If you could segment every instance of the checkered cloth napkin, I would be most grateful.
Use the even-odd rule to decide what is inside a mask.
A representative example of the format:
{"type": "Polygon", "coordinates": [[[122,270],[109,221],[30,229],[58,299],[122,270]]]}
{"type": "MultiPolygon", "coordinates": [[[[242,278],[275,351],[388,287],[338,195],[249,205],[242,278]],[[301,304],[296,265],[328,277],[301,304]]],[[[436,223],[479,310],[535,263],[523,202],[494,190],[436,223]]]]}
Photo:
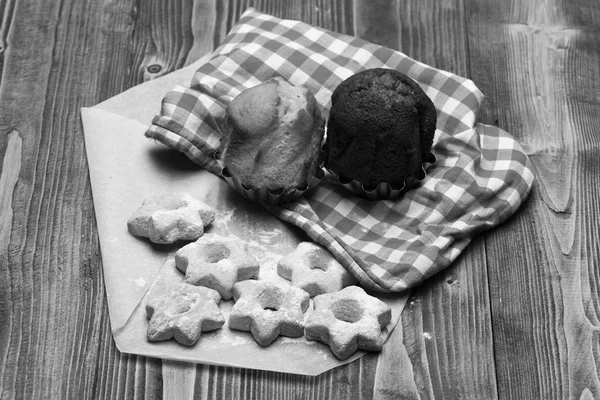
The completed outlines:
{"type": "Polygon", "coordinates": [[[328,176],[312,195],[281,206],[269,208],[274,215],[303,229],[312,239],[328,248],[359,280],[365,288],[383,292],[399,292],[411,288],[452,263],[475,235],[502,222],[514,213],[529,193],[534,178],[529,160],[520,145],[507,133],[498,128],[476,123],[476,116],[483,97],[472,81],[418,62],[399,52],[352,37],[328,31],[297,21],[279,19],[249,8],[207,63],[197,70],[189,87],[176,87],[164,98],[160,114],[155,117],[146,135],[184,153],[193,161],[216,174],[222,171],[213,156],[219,145],[226,106],[239,93],[274,76],[281,76],[296,85],[305,84],[310,88],[327,115],[333,90],[345,79],[357,72],[369,68],[384,67],[398,70],[413,78],[433,101],[438,111],[438,121],[433,151],[438,161],[429,168],[421,185],[397,200],[372,201],[354,196],[328,176]]]}

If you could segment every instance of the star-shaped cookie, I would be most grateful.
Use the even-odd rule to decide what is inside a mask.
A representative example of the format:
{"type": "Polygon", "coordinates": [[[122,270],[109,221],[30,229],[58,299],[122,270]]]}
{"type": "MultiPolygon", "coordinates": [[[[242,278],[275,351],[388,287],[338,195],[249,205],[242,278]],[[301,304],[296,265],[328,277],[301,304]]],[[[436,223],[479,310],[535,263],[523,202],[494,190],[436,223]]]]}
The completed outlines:
{"type": "Polygon", "coordinates": [[[154,196],[144,200],[141,207],[132,215],[127,224],[129,232],[134,235],[149,238],[153,243],[168,244],[181,240],[196,240],[204,234],[205,227],[211,224],[215,217],[215,212],[210,206],[186,193],[175,193],[154,196]]]}
{"type": "Polygon", "coordinates": [[[247,252],[242,242],[223,237],[209,232],[196,241],[181,248],[175,255],[176,267],[185,274],[185,281],[190,284],[212,288],[218,292],[225,301],[232,298],[233,286],[236,282],[251,279],[257,279],[260,269],[259,262],[247,252]]]}
{"type": "Polygon", "coordinates": [[[191,346],[197,342],[202,332],[214,330],[221,328],[225,321],[219,309],[220,295],[215,291],[208,288],[195,286],[185,283],[181,283],[170,288],[167,294],[153,298],[146,304],[146,315],[150,319],[147,332],[147,338],[151,341],[163,341],[173,338],[182,345],[191,346]]]}
{"type": "Polygon", "coordinates": [[[320,294],[338,291],[345,287],[356,283],[356,279],[333,257],[329,251],[317,244],[312,242],[301,242],[293,252],[281,258],[278,263],[277,270],[279,275],[291,281],[292,286],[298,287],[309,293],[310,298],[320,294]]]}
{"type": "Polygon", "coordinates": [[[304,291],[281,282],[249,280],[235,283],[233,293],[235,303],[229,315],[229,328],[238,330],[250,331],[257,343],[264,347],[272,343],[278,336],[299,337],[304,334],[304,313],[309,305],[309,295],[304,291]]]}
{"type": "Polygon", "coordinates": [[[308,340],[317,340],[329,345],[335,356],[342,360],[346,359],[359,349],[370,351],[380,351],[384,341],[382,331],[391,321],[391,309],[383,302],[377,298],[368,294],[361,288],[357,286],[349,286],[338,292],[319,295],[313,299],[315,309],[306,320],[305,333],[308,340]]]}

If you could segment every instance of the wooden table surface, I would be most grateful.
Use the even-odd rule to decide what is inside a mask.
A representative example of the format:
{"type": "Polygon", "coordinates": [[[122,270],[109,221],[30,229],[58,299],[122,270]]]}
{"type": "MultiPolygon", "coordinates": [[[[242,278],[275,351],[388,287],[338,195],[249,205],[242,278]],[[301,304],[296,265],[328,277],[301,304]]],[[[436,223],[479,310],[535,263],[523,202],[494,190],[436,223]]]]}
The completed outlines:
{"type": "Polygon", "coordinates": [[[0,399],[138,399],[147,398],[184,399],[357,399],[600,399],[600,223],[600,2],[589,0],[408,0],[396,1],[374,0],[247,1],[233,0],[0,0],[0,399]],[[100,253],[79,109],[102,101],[140,83],[185,66],[215,48],[248,5],[279,17],[296,19],[398,49],[420,61],[472,79],[488,98],[479,121],[500,126],[520,140],[535,166],[536,183],[525,205],[505,224],[476,238],[452,266],[413,291],[400,323],[382,352],[314,377],[172,362],[120,353],[112,341],[100,253]]]}

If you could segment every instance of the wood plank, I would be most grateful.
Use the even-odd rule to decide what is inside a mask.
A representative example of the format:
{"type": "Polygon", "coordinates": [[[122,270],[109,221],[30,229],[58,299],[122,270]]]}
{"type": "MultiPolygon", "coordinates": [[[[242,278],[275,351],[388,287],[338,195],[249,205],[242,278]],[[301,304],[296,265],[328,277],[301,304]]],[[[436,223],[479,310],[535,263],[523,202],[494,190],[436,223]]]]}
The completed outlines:
{"type": "Polygon", "coordinates": [[[473,242],[450,268],[431,278],[429,282],[413,291],[412,297],[403,314],[403,326],[406,330],[404,342],[413,364],[414,379],[421,398],[451,399],[456,398],[480,398],[491,399],[498,398],[496,386],[492,331],[490,325],[489,295],[485,271],[485,254],[482,250],[484,241],[482,237],[473,242]]]}
{"type": "Polygon", "coordinates": [[[162,397],[166,399],[179,399],[183,400],[187,399],[194,400],[194,391],[196,379],[196,368],[195,364],[165,360],[162,362],[163,372],[163,380],[168,383],[164,387],[162,397]]]}
{"type": "Polygon", "coordinates": [[[13,216],[13,206],[12,202],[13,194],[18,181],[21,167],[22,145],[22,139],[18,131],[12,130],[8,135],[8,140],[5,148],[0,177],[0,220],[4,221],[0,229],[0,271],[7,279],[0,280],[0,320],[3,321],[0,336],[0,375],[3,379],[0,383],[0,397],[14,393],[13,380],[16,378],[7,372],[11,371],[8,366],[9,353],[8,336],[12,330],[13,322],[12,310],[10,307],[12,302],[9,263],[9,255],[10,239],[13,216]]]}
{"type": "MultiPolygon", "coordinates": [[[[94,240],[94,236],[82,237],[80,227],[93,220],[92,210],[79,207],[80,201],[85,199],[86,176],[76,176],[77,165],[85,162],[81,140],[74,135],[76,121],[67,110],[73,109],[69,103],[78,101],[74,91],[79,87],[60,81],[71,67],[67,62],[59,68],[53,62],[69,44],[61,34],[66,31],[58,20],[66,21],[59,4],[44,5],[19,2],[11,12],[11,24],[6,37],[0,93],[0,129],[4,160],[12,156],[12,151],[20,152],[20,162],[3,166],[2,177],[17,174],[19,179],[12,192],[7,194],[12,215],[3,231],[2,277],[2,307],[8,321],[0,336],[2,379],[0,383],[0,397],[48,398],[61,393],[66,386],[76,382],[65,382],[58,378],[79,369],[79,359],[68,357],[73,348],[85,350],[88,337],[81,322],[95,320],[96,304],[102,304],[102,283],[94,269],[100,263],[90,259],[87,250],[94,240]],[[97,301],[87,303],[90,298],[97,301]]],[[[77,58],[69,58],[69,62],[75,62],[77,58]]]]}
{"type": "MultiPolygon", "coordinates": [[[[399,49],[401,25],[399,5],[394,2],[383,0],[367,1],[369,0],[357,0],[353,2],[353,35],[374,43],[394,49],[399,49]]],[[[408,8],[408,4],[404,6],[408,8]]]]}
{"type": "Polygon", "coordinates": [[[170,2],[160,2],[156,1],[141,3],[134,8],[135,29],[133,35],[133,41],[129,49],[135,53],[134,59],[130,67],[134,69],[135,73],[130,84],[132,86],[148,80],[157,78],[191,63],[214,48],[214,38],[215,24],[217,20],[217,2],[211,1],[192,1],[183,0],[170,2]]]}
{"type": "Polygon", "coordinates": [[[4,0],[0,2],[0,68],[0,83],[3,72],[4,56],[7,46],[8,40],[8,36],[9,32],[12,22],[16,0],[4,0]]]}
{"type": "Polygon", "coordinates": [[[314,377],[235,368],[208,366],[199,365],[197,374],[200,378],[196,380],[195,398],[252,399],[289,399],[300,398],[309,400],[325,398],[330,399],[370,399],[374,397],[372,387],[363,381],[370,382],[374,378],[367,376],[375,370],[367,369],[363,358],[348,365],[314,377]]]}
{"type": "MultiPolygon", "coordinates": [[[[6,161],[0,176],[8,184],[18,177],[16,184],[2,192],[3,212],[1,239],[0,315],[3,321],[0,333],[0,398],[73,398],[126,397],[135,392],[136,376],[145,359],[119,355],[112,340],[104,295],[101,264],[78,109],[121,91],[126,87],[129,68],[119,67],[130,63],[129,51],[121,51],[130,44],[129,14],[119,3],[110,3],[105,10],[95,2],[69,1],[42,3],[36,1],[2,2],[2,79],[0,83],[0,159],[6,161]]],[[[142,372],[147,377],[156,378],[155,367],[151,361],[142,372]]],[[[156,379],[151,379],[149,383],[144,382],[148,392],[153,393],[156,379]]]]}
{"type": "Polygon", "coordinates": [[[600,10],[597,3],[578,1],[541,0],[530,3],[520,2],[468,1],[470,58],[473,77],[490,99],[485,117],[513,134],[523,143],[536,169],[537,180],[527,205],[509,222],[486,237],[490,278],[499,398],[600,398],[598,332],[600,328],[598,313],[600,277],[595,264],[600,257],[598,246],[598,190],[600,179],[597,159],[600,139],[597,133],[600,117],[598,73],[600,10]]]}

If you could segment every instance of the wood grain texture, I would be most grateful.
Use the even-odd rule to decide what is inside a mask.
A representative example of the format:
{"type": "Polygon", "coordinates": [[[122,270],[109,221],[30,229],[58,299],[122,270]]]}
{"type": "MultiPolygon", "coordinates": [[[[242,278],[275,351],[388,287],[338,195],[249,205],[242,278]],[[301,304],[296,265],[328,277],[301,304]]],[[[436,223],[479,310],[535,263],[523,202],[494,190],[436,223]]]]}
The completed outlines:
{"type": "Polygon", "coordinates": [[[599,273],[597,186],[600,182],[597,159],[600,141],[598,130],[600,108],[598,101],[599,86],[598,7],[589,3],[548,0],[531,4],[516,2],[468,2],[472,72],[490,98],[492,112],[486,112],[486,117],[512,133],[521,140],[535,167],[537,178],[532,195],[524,208],[511,221],[490,234],[486,243],[492,303],[494,336],[499,394],[501,398],[534,398],[559,399],[600,398],[598,335],[599,273]]]}
{"type": "Polygon", "coordinates": [[[51,6],[33,1],[22,1],[5,9],[2,21],[11,21],[6,38],[0,94],[0,140],[4,161],[1,177],[19,176],[13,191],[3,191],[3,210],[12,216],[2,220],[1,295],[2,331],[0,337],[0,398],[130,398],[131,384],[127,371],[135,372],[136,358],[119,355],[112,340],[103,288],[100,257],[78,109],[82,106],[93,104],[126,88],[128,68],[122,68],[120,73],[107,73],[127,61],[129,52],[116,51],[129,41],[123,22],[92,2],[52,2],[51,6]]]}
{"type": "Polygon", "coordinates": [[[5,162],[19,152],[20,162],[3,165],[2,176],[19,176],[12,192],[6,193],[11,208],[12,218],[2,221],[2,306],[5,329],[0,337],[1,371],[0,398],[56,398],[71,393],[80,393],[83,388],[80,378],[93,374],[93,367],[85,357],[102,335],[109,335],[107,329],[98,327],[104,302],[97,239],[93,223],[93,212],[86,171],[82,137],[75,134],[79,128],[76,111],[81,101],[79,81],[85,79],[77,64],[83,56],[83,49],[91,37],[80,32],[85,28],[74,23],[78,12],[82,16],[84,9],[75,3],[63,9],[56,3],[42,5],[36,2],[20,2],[3,9],[12,13],[8,30],[4,55],[0,99],[0,138],[5,162]],[[21,145],[14,145],[17,135],[21,145]]]}
{"type": "Polygon", "coordinates": [[[3,70],[4,60],[4,56],[7,46],[7,40],[8,34],[11,24],[14,12],[15,0],[4,0],[0,2],[0,14],[1,18],[0,21],[0,77],[2,76],[3,70]]]}
{"type": "Polygon", "coordinates": [[[405,345],[412,362],[414,378],[421,398],[450,399],[458,398],[477,399],[498,399],[496,383],[492,329],[487,278],[485,272],[484,238],[477,238],[451,267],[431,278],[429,283],[414,290],[402,317],[405,334],[405,345]]]}
{"type": "Polygon", "coordinates": [[[167,0],[58,0],[51,2],[0,0],[0,339],[0,399],[159,399],[163,398],[236,399],[456,399],[579,399],[600,398],[600,273],[596,261],[600,259],[598,212],[600,179],[600,102],[599,65],[600,7],[595,1],[539,0],[532,2],[477,0],[374,1],[364,0],[167,0]],[[538,177],[532,194],[522,210],[504,225],[475,240],[458,261],[414,291],[399,326],[380,355],[371,355],[316,377],[171,362],[119,353],[111,336],[79,111],[136,85],[184,66],[215,48],[248,6],[280,17],[296,19],[399,49],[420,61],[471,78],[489,98],[480,118],[514,133],[530,154],[538,177]]]}

